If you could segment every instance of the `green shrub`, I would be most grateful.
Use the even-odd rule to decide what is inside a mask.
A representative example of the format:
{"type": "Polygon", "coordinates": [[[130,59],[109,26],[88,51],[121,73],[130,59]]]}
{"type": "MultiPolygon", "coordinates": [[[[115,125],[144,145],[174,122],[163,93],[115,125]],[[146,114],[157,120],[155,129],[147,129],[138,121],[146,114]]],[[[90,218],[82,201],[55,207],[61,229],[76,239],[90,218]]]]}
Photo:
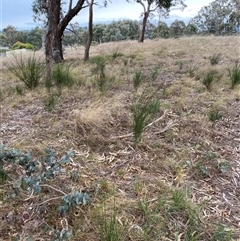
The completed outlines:
{"type": "Polygon", "coordinates": [[[151,71],[151,80],[154,81],[156,80],[158,75],[159,67],[154,67],[151,71]]]}
{"type": "Polygon", "coordinates": [[[12,47],[13,50],[21,49],[25,49],[34,50],[35,49],[34,45],[33,45],[29,43],[23,43],[19,41],[17,41],[12,47]]]}
{"type": "Polygon", "coordinates": [[[20,55],[13,55],[13,61],[10,68],[11,73],[13,73],[20,81],[24,82],[24,83],[28,89],[32,90],[37,87],[41,78],[43,74],[44,68],[44,66],[41,60],[35,56],[35,53],[31,54],[31,55],[24,58],[22,54],[20,55]]]}
{"type": "Polygon", "coordinates": [[[239,85],[240,83],[240,66],[237,62],[234,67],[231,68],[233,69],[228,68],[229,75],[231,82],[231,88],[234,89],[236,85],[239,85]]]}

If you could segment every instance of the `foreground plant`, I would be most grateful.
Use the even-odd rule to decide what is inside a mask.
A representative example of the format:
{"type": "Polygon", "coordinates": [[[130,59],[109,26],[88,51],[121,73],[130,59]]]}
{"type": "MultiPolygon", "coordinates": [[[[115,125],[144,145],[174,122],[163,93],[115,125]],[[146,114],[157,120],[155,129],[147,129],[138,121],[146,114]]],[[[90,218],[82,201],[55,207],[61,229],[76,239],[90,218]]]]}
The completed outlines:
{"type": "Polygon", "coordinates": [[[86,205],[89,201],[89,197],[87,193],[79,192],[78,191],[72,192],[69,186],[64,184],[64,179],[60,178],[59,176],[64,173],[63,166],[70,163],[73,153],[69,151],[59,159],[56,156],[55,152],[51,149],[46,149],[46,155],[39,159],[33,159],[30,152],[22,153],[15,149],[9,150],[5,150],[3,146],[0,146],[0,161],[1,188],[3,191],[3,195],[1,195],[1,203],[7,203],[8,209],[6,215],[11,216],[10,220],[5,220],[7,226],[10,221],[13,230],[19,229],[19,222],[23,234],[29,235],[29,230],[34,230],[38,232],[48,231],[53,240],[68,240],[71,236],[71,231],[68,227],[67,216],[70,209],[74,209],[81,204],[86,205]],[[51,221],[56,215],[62,217],[61,222],[62,226],[59,230],[51,226],[51,221]],[[19,203],[17,212],[13,211],[15,203],[19,203]],[[53,239],[57,237],[59,239],[53,239]]]}
{"type": "Polygon", "coordinates": [[[10,69],[11,73],[13,73],[20,81],[24,82],[24,83],[28,89],[32,90],[37,87],[41,78],[43,74],[44,68],[44,66],[40,58],[36,58],[35,52],[33,54],[24,57],[23,54],[19,55],[13,55],[13,61],[11,65],[12,65],[10,69]]]}
{"type": "Polygon", "coordinates": [[[215,79],[216,71],[212,70],[211,70],[208,72],[207,73],[203,80],[203,83],[209,92],[211,90],[212,84],[215,79]]]}
{"type": "Polygon", "coordinates": [[[140,99],[132,104],[133,118],[133,126],[134,140],[135,144],[137,144],[141,141],[143,132],[145,127],[152,121],[158,112],[160,108],[160,101],[154,98],[149,100],[144,100],[140,98],[140,99]]]}
{"type": "Polygon", "coordinates": [[[118,222],[117,215],[116,205],[114,199],[114,203],[113,212],[109,218],[107,218],[106,208],[104,205],[102,216],[100,227],[100,240],[103,241],[121,241],[125,240],[124,238],[126,231],[126,224],[122,225],[118,222]]]}
{"type": "Polygon", "coordinates": [[[97,77],[97,84],[99,88],[100,91],[103,92],[105,91],[107,82],[107,79],[105,71],[106,63],[106,58],[102,56],[96,56],[92,58],[91,58],[90,62],[96,66],[92,69],[93,75],[94,73],[97,77]]]}
{"type": "Polygon", "coordinates": [[[72,74],[69,65],[62,63],[58,63],[60,64],[56,64],[53,68],[53,72],[52,75],[53,81],[56,85],[58,89],[58,93],[61,94],[62,92],[62,88],[63,86],[67,86],[71,87],[72,86],[74,81],[73,80],[72,74]]]}
{"type": "Polygon", "coordinates": [[[211,65],[216,65],[220,62],[221,56],[221,54],[219,53],[217,54],[215,54],[209,57],[209,58],[211,65]]]}
{"type": "Polygon", "coordinates": [[[214,126],[217,120],[221,119],[223,115],[221,114],[220,113],[218,109],[214,108],[210,110],[209,115],[208,113],[209,121],[213,122],[212,123],[212,126],[214,126]]]}
{"type": "Polygon", "coordinates": [[[231,70],[230,68],[228,69],[229,75],[231,82],[231,88],[234,89],[236,85],[239,85],[240,83],[240,66],[237,62],[234,67],[231,70]]]}

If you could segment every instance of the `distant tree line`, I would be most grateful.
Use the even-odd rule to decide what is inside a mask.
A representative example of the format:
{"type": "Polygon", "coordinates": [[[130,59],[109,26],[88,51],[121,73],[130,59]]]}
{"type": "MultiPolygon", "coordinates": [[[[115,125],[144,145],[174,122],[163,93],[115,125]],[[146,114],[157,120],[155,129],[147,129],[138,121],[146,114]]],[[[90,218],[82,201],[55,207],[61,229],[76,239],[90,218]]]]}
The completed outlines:
{"type": "MultiPolygon", "coordinates": [[[[189,36],[199,34],[204,34],[227,35],[236,34],[240,32],[240,4],[239,0],[215,0],[208,6],[203,7],[194,18],[191,19],[188,24],[180,20],[176,20],[169,26],[163,21],[159,21],[157,25],[154,24],[147,18],[144,35],[144,38],[154,39],[155,38],[174,38],[184,36],[189,36]]],[[[117,21],[114,21],[109,24],[96,24],[92,26],[92,41],[96,43],[127,40],[139,40],[142,28],[142,21],[132,20],[121,20],[117,21]]],[[[29,31],[19,31],[13,26],[5,27],[0,35],[1,45],[12,48],[16,42],[29,43],[35,46],[35,49],[41,49],[44,43],[44,36],[46,33],[46,28],[35,27],[35,28],[29,31]]],[[[89,34],[88,27],[81,27],[79,23],[72,23],[70,22],[63,33],[62,40],[63,46],[83,45],[85,46],[87,42],[89,34]]]]}

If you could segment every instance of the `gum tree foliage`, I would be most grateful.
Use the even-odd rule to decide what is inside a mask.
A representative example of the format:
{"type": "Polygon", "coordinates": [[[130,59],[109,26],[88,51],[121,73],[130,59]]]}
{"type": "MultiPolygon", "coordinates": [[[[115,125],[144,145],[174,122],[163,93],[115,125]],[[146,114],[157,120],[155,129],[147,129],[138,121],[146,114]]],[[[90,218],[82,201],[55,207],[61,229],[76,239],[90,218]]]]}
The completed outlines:
{"type": "Polygon", "coordinates": [[[100,33],[103,35],[100,35],[102,39],[104,42],[117,41],[125,40],[129,39],[134,40],[138,38],[139,34],[139,25],[137,21],[129,20],[120,20],[118,21],[114,21],[111,23],[105,26],[104,30],[101,33],[102,27],[101,25],[99,30],[98,31],[96,27],[94,33],[100,33]]]}
{"type": "Polygon", "coordinates": [[[131,2],[130,1],[138,3],[142,5],[143,9],[143,14],[142,12],[143,18],[142,23],[141,34],[140,32],[139,42],[143,42],[144,41],[146,29],[147,21],[151,14],[157,11],[158,10],[163,16],[167,16],[172,8],[179,8],[183,10],[186,6],[184,3],[184,0],[127,0],[127,2],[131,2]]]}
{"type": "MultiPolygon", "coordinates": [[[[138,39],[139,33],[140,30],[138,21],[134,20],[121,20],[117,21],[114,21],[109,24],[99,24],[93,25],[93,41],[98,43],[114,41],[127,40],[129,39],[134,40],[138,39]]],[[[77,23],[73,23],[75,24],[70,24],[64,34],[63,43],[65,45],[71,46],[78,45],[84,45],[85,47],[88,37],[88,31],[87,27],[82,27],[77,23]]]]}
{"type": "Polygon", "coordinates": [[[234,34],[240,31],[240,10],[239,12],[240,6],[240,0],[216,0],[212,2],[207,6],[205,6],[199,11],[197,16],[190,20],[190,23],[196,25],[200,33],[212,34],[219,35],[227,35],[234,34]]]}
{"type": "Polygon", "coordinates": [[[36,47],[39,48],[43,47],[42,46],[42,37],[44,33],[44,29],[39,27],[36,27],[32,29],[29,31],[19,31],[13,26],[10,25],[3,29],[1,41],[1,43],[3,46],[7,46],[11,48],[14,44],[15,43],[18,41],[25,43],[30,43],[36,47]]]}
{"type": "Polygon", "coordinates": [[[14,26],[10,25],[8,26],[7,27],[3,29],[2,34],[2,40],[1,44],[7,47],[10,47],[11,48],[15,42],[23,40],[18,38],[21,36],[19,34],[19,32],[14,26]]]}
{"type": "Polygon", "coordinates": [[[87,33],[88,35],[87,27],[81,27],[78,22],[74,22],[76,23],[70,23],[66,29],[64,33],[64,36],[62,41],[63,45],[68,46],[81,45],[85,45],[87,40],[87,33]]]}
{"type": "Polygon", "coordinates": [[[186,26],[184,22],[179,20],[175,20],[175,21],[171,23],[169,30],[170,31],[170,35],[171,37],[175,37],[175,38],[179,37],[183,35],[186,28],[186,26]]]}
{"type": "Polygon", "coordinates": [[[93,41],[95,41],[99,43],[102,43],[103,41],[103,35],[104,29],[105,29],[107,25],[105,24],[97,24],[93,26],[93,41]]]}
{"type": "Polygon", "coordinates": [[[29,31],[27,31],[23,32],[23,42],[28,43],[30,43],[39,49],[42,47],[43,37],[45,33],[45,31],[44,29],[39,27],[36,27],[34,28],[29,31]]]}
{"type": "Polygon", "coordinates": [[[188,24],[185,29],[185,34],[189,36],[189,35],[193,35],[197,34],[198,30],[196,25],[191,23],[188,23],[188,24]]]}
{"type": "Polygon", "coordinates": [[[152,39],[161,37],[162,38],[169,38],[170,34],[169,33],[169,29],[168,25],[164,22],[161,21],[157,24],[159,25],[154,28],[150,37],[152,39]]]}

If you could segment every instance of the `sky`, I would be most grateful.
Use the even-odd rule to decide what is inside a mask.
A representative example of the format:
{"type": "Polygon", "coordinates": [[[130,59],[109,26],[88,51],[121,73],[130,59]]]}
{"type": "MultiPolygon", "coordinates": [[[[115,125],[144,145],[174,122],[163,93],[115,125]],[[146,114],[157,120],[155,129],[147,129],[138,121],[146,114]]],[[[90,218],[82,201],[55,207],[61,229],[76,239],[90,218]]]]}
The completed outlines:
{"type": "MultiPolygon", "coordinates": [[[[17,28],[17,30],[30,30],[36,26],[40,26],[40,23],[34,23],[33,18],[33,14],[31,8],[33,0],[0,0],[0,30],[1,30],[9,25],[11,25],[17,28]]],[[[141,5],[132,1],[131,3],[127,3],[126,0],[111,0],[112,3],[109,4],[107,8],[96,6],[94,8],[94,23],[109,22],[114,20],[125,19],[140,20],[140,15],[143,9],[141,5]]],[[[169,24],[176,19],[185,21],[186,22],[193,17],[197,15],[198,11],[204,6],[210,5],[208,4],[214,0],[185,0],[187,7],[184,11],[176,10],[172,10],[170,15],[168,19],[160,19],[161,21],[165,21],[169,24]]],[[[87,24],[88,14],[88,10],[84,9],[74,18],[72,22],[78,22],[80,26],[84,26],[87,24]]],[[[155,24],[157,24],[158,18],[156,16],[155,24]]]]}

